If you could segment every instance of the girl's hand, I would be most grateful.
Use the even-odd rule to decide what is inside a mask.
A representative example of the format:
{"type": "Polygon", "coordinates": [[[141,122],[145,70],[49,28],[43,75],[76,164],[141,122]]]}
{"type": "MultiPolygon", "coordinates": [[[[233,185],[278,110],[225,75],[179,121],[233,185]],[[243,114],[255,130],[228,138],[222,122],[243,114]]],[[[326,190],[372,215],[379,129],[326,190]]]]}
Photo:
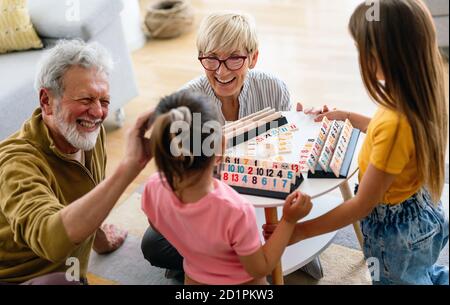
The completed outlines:
{"type": "MultiPolygon", "coordinates": [[[[323,106],[319,108],[314,108],[316,107],[304,109],[304,113],[308,115],[312,115],[315,116],[328,113],[330,110],[328,106],[326,105],[323,106]]],[[[335,109],[336,108],[331,109],[334,111],[335,109]]]]}
{"type": "Polygon", "coordinates": [[[304,109],[304,107],[301,103],[297,103],[297,109],[298,113],[303,111],[306,115],[310,115],[315,116],[315,122],[320,122],[322,121],[324,117],[326,117],[330,120],[334,120],[343,121],[348,118],[348,112],[340,111],[333,107],[331,110],[327,105],[325,105],[320,108],[308,108],[304,109]]]}
{"type": "Polygon", "coordinates": [[[269,240],[269,239],[276,229],[277,225],[278,224],[263,224],[262,229],[263,229],[262,234],[263,232],[263,238],[264,236],[265,241],[269,240]]]}
{"type": "Polygon", "coordinates": [[[304,110],[304,114],[316,116],[314,120],[316,121],[314,122],[321,122],[325,116],[326,118],[330,120],[345,121],[348,117],[349,119],[349,112],[341,111],[334,108],[333,107],[330,111],[329,106],[325,105],[321,108],[312,108],[304,110]]]}
{"type": "Polygon", "coordinates": [[[328,112],[329,110],[328,106],[326,105],[325,105],[321,108],[305,108],[302,103],[298,102],[296,107],[296,111],[299,112],[303,112],[308,115],[317,115],[328,112]]]}
{"type": "Polygon", "coordinates": [[[295,224],[301,219],[308,215],[312,208],[311,198],[308,196],[299,192],[294,192],[287,197],[283,209],[283,219],[289,223],[295,224]]]}
{"type": "MultiPolygon", "coordinates": [[[[271,236],[275,231],[278,225],[276,224],[265,224],[262,226],[263,232],[263,236],[265,240],[265,241],[269,240],[271,236]]],[[[301,240],[302,239],[298,234],[302,232],[298,230],[300,224],[302,223],[298,223],[295,228],[290,240],[288,244],[289,245],[295,244],[299,239],[301,240]]]]}
{"type": "Polygon", "coordinates": [[[327,108],[327,111],[320,114],[316,116],[315,121],[316,122],[321,122],[325,116],[326,118],[330,120],[344,121],[349,118],[349,112],[342,111],[334,109],[335,110],[330,111],[329,112],[327,108]]]}

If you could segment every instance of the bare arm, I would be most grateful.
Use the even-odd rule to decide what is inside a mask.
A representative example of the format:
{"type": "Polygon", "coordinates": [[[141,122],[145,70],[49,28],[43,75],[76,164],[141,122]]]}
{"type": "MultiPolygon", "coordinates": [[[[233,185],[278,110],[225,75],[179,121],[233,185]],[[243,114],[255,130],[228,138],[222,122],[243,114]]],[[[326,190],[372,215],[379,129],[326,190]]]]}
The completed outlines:
{"type": "Polygon", "coordinates": [[[128,133],[125,156],[124,158],[113,174],[84,196],[70,204],[61,211],[61,218],[69,238],[74,244],[79,244],[85,240],[96,231],[107,216],[125,189],[135,178],[145,166],[150,161],[151,157],[147,149],[149,140],[143,137],[148,127],[147,123],[153,112],[147,112],[138,119],[135,125],[128,133]]]}
{"type": "Polygon", "coordinates": [[[364,133],[367,133],[368,125],[370,124],[371,118],[365,116],[357,113],[351,112],[347,112],[347,116],[346,118],[350,120],[350,121],[354,127],[360,130],[364,133]]]}
{"type": "Polygon", "coordinates": [[[273,270],[280,259],[285,249],[288,244],[298,219],[305,217],[310,211],[312,207],[310,197],[297,193],[293,193],[287,197],[283,212],[283,218],[277,227],[277,228],[271,237],[258,251],[251,255],[239,257],[241,262],[248,273],[255,278],[261,278],[267,275],[273,270]]]}
{"type": "Polygon", "coordinates": [[[277,228],[269,240],[255,253],[249,256],[239,256],[240,260],[246,271],[254,278],[261,278],[268,275],[273,270],[280,259],[286,247],[289,243],[290,239],[295,227],[295,223],[287,223],[286,221],[282,221],[278,224],[277,228]]]}
{"type": "Polygon", "coordinates": [[[353,126],[358,129],[365,133],[366,133],[369,124],[371,120],[371,118],[362,115],[357,113],[340,110],[333,108],[330,109],[326,104],[320,108],[312,108],[304,109],[304,107],[301,103],[297,103],[297,112],[303,112],[308,115],[316,116],[315,121],[320,123],[325,116],[330,120],[335,120],[344,121],[347,119],[349,119],[353,126]]]}
{"type": "Polygon", "coordinates": [[[384,195],[392,184],[396,176],[384,172],[377,169],[370,164],[362,180],[357,195],[321,217],[301,223],[297,224],[291,242],[293,243],[319,235],[328,233],[344,227],[362,219],[371,213],[375,206],[382,202],[384,195]]]}
{"type": "Polygon", "coordinates": [[[315,119],[316,123],[322,121],[325,116],[329,119],[332,120],[339,120],[344,121],[347,119],[349,119],[352,125],[356,128],[360,130],[364,133],[366,133],[368,128],[368,126],[371,120],[371,118],[365,116],[357,113],[338,110],[334,110],[334,111],[327,112],[322,114],[319,114],[315,119]]]}

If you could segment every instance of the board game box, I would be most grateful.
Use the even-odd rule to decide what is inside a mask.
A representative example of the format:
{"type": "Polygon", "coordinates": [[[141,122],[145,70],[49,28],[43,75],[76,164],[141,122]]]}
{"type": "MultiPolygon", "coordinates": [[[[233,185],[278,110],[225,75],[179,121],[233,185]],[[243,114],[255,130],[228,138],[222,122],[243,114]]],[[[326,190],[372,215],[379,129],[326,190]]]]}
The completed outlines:
{"type": "Polygon", "coordinates": [[[267,108],[248,117],[224,126],[223,130],[227,145],[227,151],[222,162],[216,169],[216,176],[242,194],[284,199],[301,185],[306,175],[308,179],[344,179],[348,177],[350,168],[360,133],[360,131],[354,128],[349,121],[331,121],[326,118],[319,124],[303,114],[293,113],[283,113],[267,108]]]}

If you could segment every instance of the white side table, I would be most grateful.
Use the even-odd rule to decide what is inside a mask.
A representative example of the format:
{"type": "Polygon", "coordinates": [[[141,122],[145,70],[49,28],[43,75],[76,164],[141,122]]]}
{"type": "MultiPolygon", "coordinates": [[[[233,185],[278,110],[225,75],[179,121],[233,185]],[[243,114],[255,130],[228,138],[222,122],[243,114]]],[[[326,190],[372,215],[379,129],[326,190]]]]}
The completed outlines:
{"type": "MultiPolygon", "coordinates": [[[[330,196],[325,194],[339,188],[344,201],[353,197],[348,181],[358,170],[358,155],[365,138],[365,134],[360,134],[347,179],[308,179],[306,172],[303,175],[305,179],[299,188],[300,191],[312,197],[313,201],[313,208],[310,214],[305,220],[315,218],[326,213],[342,203],[342,201],[337,201],[330,196]]],[[[336,232],[332,232],[300,242],[287,248],[283,255],[282,260],[275,269],[272,274],[273,283],[277,285],[283,285],[283,275],[287,275],[305,265],[327,248],[336,234],[336,232]]],[[[310,138],[316,138],[321,124],[314,122],[313,118],[302,113],[290,112],[284,113],[290,123],[296,123],[300,130],[294,133],[293,143],[298,143],[293,153],[285,157],[285,162],[294,163],[298,163],[299,159],[299,151],[302,145],[310,138]]],[[[279,223],[278,211],[284,205],[284,200],[247,195],[243,195],[257,208],[264,208],[257,210],[258,221],[263,223],[272,224],[279,223]],[[264,210],[264,217],[262,214],[264,210]]],[[[241,144],[226,153],[232,156],[245,157],[245,144],[241,144]]],[[[359,242],[362,247],[363,240],[359,225],[359,223],[355,223],[354,228],[359,242]]]]}

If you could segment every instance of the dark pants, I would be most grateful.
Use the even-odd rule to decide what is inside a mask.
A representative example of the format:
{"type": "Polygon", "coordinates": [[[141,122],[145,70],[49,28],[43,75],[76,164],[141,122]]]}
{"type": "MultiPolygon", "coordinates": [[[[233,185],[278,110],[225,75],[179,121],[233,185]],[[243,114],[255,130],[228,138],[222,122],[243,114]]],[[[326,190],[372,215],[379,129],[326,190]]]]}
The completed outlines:
{"type": "MultiPolygon", "coordinates": [[[[159,233],[154,231],[150,226],[145,233],[141,244],[141,248],[145,259],[150,262],[150,264],[156,267],[173,270],[178,270],[183,271],[183,258],[175,248],[159,233]]],[[[323,278],[323,273],[319,258],[317,256],[315,259],[300,269],[302,270],[317,280],[323,278]]]]}
{"type": "Polygon", "coordinates": [[[183,271],[183,258],[173,246],[159,233],[154,231],[150,226],[145,233],[142,240],[141,247],[144,257],[153,266],[166,269],[177,270],[183,271]]]}
{"type": "Polygon", "coordinates": [[[0,282],[0,285],[78,285],[87,284],[87,282],[69,281],[66,279],[65,274],[64,272],[61,272],[57,273],[53,273],[41,276],[27,281],[20,284],[10,283],[4,283],[0,282]]]}

